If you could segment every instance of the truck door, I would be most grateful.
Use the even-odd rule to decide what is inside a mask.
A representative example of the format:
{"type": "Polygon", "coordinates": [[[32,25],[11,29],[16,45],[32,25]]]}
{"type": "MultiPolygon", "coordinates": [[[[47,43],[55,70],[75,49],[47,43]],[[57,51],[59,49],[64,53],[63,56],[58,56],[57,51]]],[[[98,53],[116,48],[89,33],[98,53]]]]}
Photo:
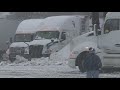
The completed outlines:
{"type": "Polygon", "coordinates": [[[59,46],[59,49],[62,49],[67,43],[66,32],[62,32],[61,34],[59,46]]]}
{"type": "MultiPolygon", "coordinates": [[[[100,42],[99,44],[100,48],[102,48],[106,54],[107,55],[120,54],[120,19],[109,19],[107,20],[106,20],[103,31],[102,35],[98,36],[101,38],[99,38],[100,42]]],[[[113,60],[107,59],[110,61],[105,61],[108,63],[112,65],[120,65],[120,59],[113,59],[113,60]],[[114,60],[114,62],[112,61],[114,60]]]]}

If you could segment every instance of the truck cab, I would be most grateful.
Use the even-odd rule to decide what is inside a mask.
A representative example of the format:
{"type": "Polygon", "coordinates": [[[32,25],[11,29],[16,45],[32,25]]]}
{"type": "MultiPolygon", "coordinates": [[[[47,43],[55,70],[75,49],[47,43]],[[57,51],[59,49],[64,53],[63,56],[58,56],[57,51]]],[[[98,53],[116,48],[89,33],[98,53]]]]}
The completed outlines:
{"type": "Polygon", "coordinates": [[[9,57],[10,61],[14,61],[16,59],[16,55],[20,55],[26,58],[29,58],[29,44],[32,40],[33,41],[35,34],[37,30],[38,29],[36,29],[38,25],[41,25],[43,19],[27,19],[29,20],[25,20],[20,23],[15,33],[14,38],[14,42],[10,45],[9,50],[9,57]]]}
{"type": "Polygon", "coordinates": [[[39,29],[36,33],[35,38],[30,44],[30,48],[31,54],[30,54],[32,58],[38,58],[46,56],[48,57],[52,54],[51,53],[57,52],[70,42],[73,38],[79,36],[82,30],[81,29],[82,27],[80,26],[83,18],[85,17],[79,16],[51,16],[53,17],[48,17],[45,19],[44,20],[42,27],[40,28],[39,29]]]}
{"type": "Polygon", "coordinates": [[[65,31],[61,32],[57,30],[49,30],[47,31],[40,31],[36,32],[36,36],[34,40],[30,43],[30,48],[31,54],[30,54],[32,58],[39,58],[43,56],[44,57],[45,56],[46,57],[47,55],[47,58],[50,54],[51,53],[55,52],[62,48],[63,46],[67,44],[68,41],[65,40],[68,40],[68,36],[67,38],[66,33],[65,31]]]}

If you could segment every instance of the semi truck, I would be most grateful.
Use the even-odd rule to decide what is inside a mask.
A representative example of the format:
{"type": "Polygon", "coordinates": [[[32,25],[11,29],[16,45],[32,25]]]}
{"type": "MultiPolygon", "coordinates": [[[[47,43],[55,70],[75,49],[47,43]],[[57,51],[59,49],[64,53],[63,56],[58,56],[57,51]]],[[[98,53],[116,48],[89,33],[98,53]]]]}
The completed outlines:
{"type": "Polygon", "coordinates": [[[74,15],[67,15],[65,16],[53,16],[45,18],[43,24],[40,28],[38,26],[38,31],[36,33],[35,40],[33,40],[30,44],[30,54],[31,58],[33,58],[48,57],[52,54],[51,53],[57,52],[70,42],[71,42],[72,39],[88,31],[88,30],[85,29],[89,27],[89,25],[87,26],[84,24],[90,21],[89,20],[88,17],[84,16],[74,15]]]}
{"type": "Polygon", "coordinates": [[[120,68],[120,39],[119,41],[120,33],[120,12],[108,12],[106,15],[105,20],[103,24],[103,28],[102,26],[101,30],[96,29],[96,25],[94,25],[94,31],[90,32],[78,37],[75,40],[74,38],[74,42],[78,41],[79,42],[76,47],[72,50],[70,56],[68,60],[68,65],[73,68],[76,68],[77,65],[81,71],[82,70],[81,65],[82,61],[80,64],[79,61],[81,61],[77,59],[78,55],[80,55],[83,60],[85,57],[85,49],[83,48],[88,48],[90,47],[95,48],[96,52],[96,54],[100,56],[102,64],[102,68],[120,68]]]}
{"type": "Polygon", "coordinates": [[[14,60],[15,62],[16,56],[17,55],[19,55],[24,57],[28,59],[29,59],[29,44],[34,38],[35,34],[37,30],[38,25],[39,26],[39,28],[42,23],[43,19],[26,19],[28,20],[23,20],[19,25],[15,33],[14,38],[14,42],[10,45],[9,50],[9,60],[13,62],[14,60]]]}

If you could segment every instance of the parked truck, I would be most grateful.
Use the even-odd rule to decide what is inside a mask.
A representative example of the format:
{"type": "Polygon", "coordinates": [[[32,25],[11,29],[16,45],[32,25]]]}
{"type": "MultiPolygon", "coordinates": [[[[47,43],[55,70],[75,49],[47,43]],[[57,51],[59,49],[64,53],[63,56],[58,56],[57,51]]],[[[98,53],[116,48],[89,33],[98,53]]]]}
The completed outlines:
{"type": "Polygon", "coordinates": [[[80,35],[84,32],[84,33],[87,32],[86,28],[88,27],[84,24],[88,21],[89,22],[87,18],[87,21],[85,16],[73,15],[75,16],[70,15],[68,16],[52,16],[45,19],[44,20],[42,27],[40,27],[36,33],[35,41],[34,39],[30,44],[30,54],[31,58],[33,58],[48,57],[52,54],[51,53],[57,52],[70,42],[72,39],[80,35]]]}
{"type": "Polygon", "coordinates": [[[9,50],[9,59],[10,61],[14,61],[16,59],[16,55],[20,55],[28,59],[29,59],[29,44],[34,38],[35,34],[37,30],[38,25],[39,26],[39,28],[42,23],[43,19],[27,19],[29,20],[25,20],[20,23],[15,33],[14,38],[14,42],[10,45],[9,50]]]}
{"type": "Polygon", "coordinates": [[[78,66],[80,70],[82,69],[80,65],[82,64],[78,62],[81,61],[77,59],[78,55],[80,54],[82,59],[84,59],[85,55],[85,49],[83,48],[87,48],[92,47],[96,49],[96,53],[100,56],[102,63],[103,68],[115,68],[115,67],[119,68],[120,66],[120,39],[119,41],[120,33],[120,12],[108,12],[106,15],[105,21],[103,25],[103,29],[102,27],[101,30],[97,30],[96,27],[96,25],[94,25],[94,31],[87,33],[77,38],[73,41],[76,42],[77,40],[79,41],[78,45],[74,48],[70,55],[70,57],[68,61],[68,65],[73,68],[77,68],[75,67],[78,66]]]}

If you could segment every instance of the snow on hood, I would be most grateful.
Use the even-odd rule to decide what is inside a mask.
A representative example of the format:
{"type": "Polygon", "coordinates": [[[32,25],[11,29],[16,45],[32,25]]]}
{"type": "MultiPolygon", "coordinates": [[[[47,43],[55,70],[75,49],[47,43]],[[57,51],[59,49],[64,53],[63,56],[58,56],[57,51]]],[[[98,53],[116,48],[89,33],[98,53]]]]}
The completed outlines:
{"type": "MultiPolygon", "coordinates": [[[[15,42],[11,44],[10,47],[28,47],[28,45],[23,42],[15,42]]],[[[28,41],[27,43],[29,44],[28,41]]]]}
{"type": "Polygon", "coordinates": [[[64,62],[69,58],[70,52],[70,44],[69,44],[67,45],[60,50],[60,51],[53,53],[50,55],[50,59],[54,60],[58,61],[56,60],[64,62]]]}
{"type": "Polygon", "coordinates": [[[32,40],[34,41],[30,42],[30,45],[45,45],[51,42],[51,40],[49,39],[43,39],[41,40],[32,40]]]}

